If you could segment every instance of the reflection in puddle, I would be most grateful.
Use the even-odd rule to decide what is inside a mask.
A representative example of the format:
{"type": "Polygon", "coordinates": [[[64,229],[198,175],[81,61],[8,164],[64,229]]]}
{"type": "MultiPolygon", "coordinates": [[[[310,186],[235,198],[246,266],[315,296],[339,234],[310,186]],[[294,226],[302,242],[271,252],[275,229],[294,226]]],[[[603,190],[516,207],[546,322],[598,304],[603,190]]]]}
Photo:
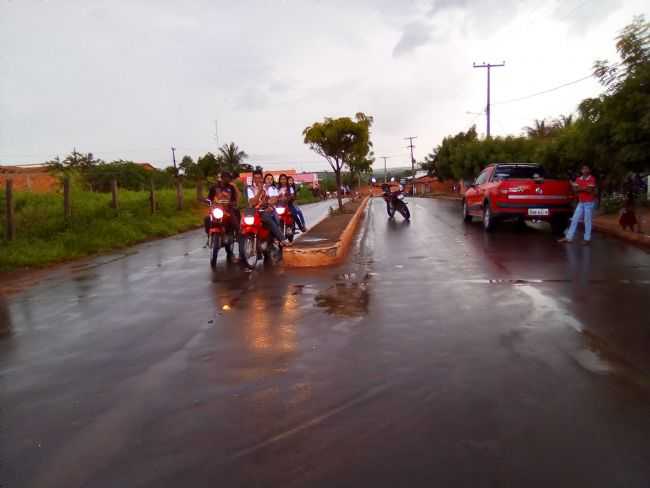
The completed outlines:
{"type": "Polygon", "coordinates": [[[351,317],[367,316],[369,303],[368,280],[370,275],[366,274],[363,280],[359,281],[354,281],[357,276],[353,273],[348,273],[338,276],[339,280],[334,285],[321,292],[315,297],[316,305],[326,309],[327,313],[351,317]]]}
{"type": "Polygon", "coordinates": [[[574,352],[572,355],[574,359],[578,362],[578,364],[586,370],[598,374],[606,374],[612,372],[613,368],[598,352],[587,349],[582,349],[574,352]]]}
{"type": "Polygon", "coordinates": [[[7,335],[11,332],[11,319],[9,311],[6,300],[1,294],[0,296],[0,337],[7,335]]]}

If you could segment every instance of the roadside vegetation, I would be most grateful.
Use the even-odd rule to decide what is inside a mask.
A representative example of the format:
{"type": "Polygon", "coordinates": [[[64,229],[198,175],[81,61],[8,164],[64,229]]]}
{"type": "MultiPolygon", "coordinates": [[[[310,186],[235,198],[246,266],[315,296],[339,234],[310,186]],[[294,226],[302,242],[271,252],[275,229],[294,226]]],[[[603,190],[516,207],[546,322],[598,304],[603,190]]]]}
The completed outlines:
{"type": "MultiPolygon", "coordinates": [[[[124,247],[152,238],[169,236],[198,226],[201,222],[201,206],[196,200],[194,190],[184,190],[184,209],[177,210],[176,190],[167,189],[156,191],[157,208],[154,215],[150,214],[149,192],[119,190],[119,210],[111,209],[111,194],[86,191],[73,184],[71,193],[72,215],[66,221],[63,210],[63,198],[61,193],[41,193],[19,192],[15,194],[16,239],[12,241],[0,240],[0,270],[5,271],[25,267],[40,266],[124,247]]],[[[5,209],[3,205],[0,213],[3,221],[5,209]]],[[[4,193],[0,191],[0,198],[4,199],[4,193]]]]}
{"type": "Polygon", "coordinates": [[[523,128],[524,135],[502,137],[480,138],[474,125],[467,131],[445,138],[427,157],[421,167],[442,179],[472,179],[490,162],[532,162],[542,164],[549,173],[564,177],[574,176],[582,163],[589,164],[599,179],[603,194],[610,195],[608,207],[615,211],[622,203],[622,199],[615,194],[629,191],[630,181],[650,173],[650,56],[650,23],[638,16],[632,23],[623,29],[616,39],[616,48],[620,58],[619,62],[598,61],[594,63],[594,75],[602,85],[603,91],[599,97],[582,100],[576,114],[561,116],[554,120],[535,120],[531,126],[523,128]]]}

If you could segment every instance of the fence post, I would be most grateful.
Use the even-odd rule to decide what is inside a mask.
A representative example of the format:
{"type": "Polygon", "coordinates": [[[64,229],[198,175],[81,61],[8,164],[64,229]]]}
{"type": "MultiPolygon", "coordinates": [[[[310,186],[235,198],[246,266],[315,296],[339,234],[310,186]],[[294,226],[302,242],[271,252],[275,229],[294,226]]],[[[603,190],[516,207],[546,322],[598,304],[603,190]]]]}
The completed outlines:
{"type": "Polygon", "coordinates": [[[198,179],[197,182],[197,190],[196,188],[197,194],[197,199],[198,201],[202,201],[204,199],[203,192],[203,181],[200,179],[198,179]]]}
{"type": "Polygon", "coordinates": [[[111,206],[112,208],[117,210],[118,208],[118,190],[117,181],[114,177],[111,182],[111,191],[112,197],[111,206]]]}
{"type": "Polygon", "coordinates": [[[177,204],[177,210],[182,210],[183,208],[183,192],[182,185],[180,179],[176,179],[176,184],[177,204]]]}
{"type": "Polygon", "coordinates": [[[65,175],[63,182],[64,204],[64,216],[67,221],[71,216],[71,212],[70,189],[70,177],[65,175]]]}
{"type": "Polygon", "coordinates": [[[14,213],[13,190],[13,179],[6,179],[6,194],[5,192],[6,199],[6,237],[9,242],[15,238],[15,226],[14,213]]]}
{"type": "Polygon", "coordinates": [[[111,181],[111,207],[115,209],[116,210],[118,209],[117,196],[117,181],[114,177],[111,181]]]}
{"type": "Polygon", "coordinates": [[[153,178],[150,183],[150,193],[149,197],[150,205],[150,210],[152,215],[155,214],[156,210],[156,204],[154,188],[154,185],[153,178]]]}

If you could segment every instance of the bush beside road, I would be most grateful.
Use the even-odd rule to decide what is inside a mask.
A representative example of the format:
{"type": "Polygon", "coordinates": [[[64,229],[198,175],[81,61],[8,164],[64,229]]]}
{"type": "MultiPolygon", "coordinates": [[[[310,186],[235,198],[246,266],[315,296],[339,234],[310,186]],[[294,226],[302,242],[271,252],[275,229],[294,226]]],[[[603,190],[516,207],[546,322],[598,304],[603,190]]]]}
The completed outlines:
{"type": "MultiPolygon", "coordinates": [[[[63,212],[62,194],[52,193],[43,194],[24,192],[15,193],[15,213],[16,239],[12,241],[0,240],[0,270],[5,271],[26,267],[36,267],[124,247],[152,238],[168,236],[200,226],[203,207],[196,200],[196,190],[184,189],[184,209],[176,210],[176,190],[164,189],[155,191],[157,209],[154,215],[150,214],[149,192],[119,190],[119,210],[110,207],[111,194],[83,191],[73,188],[71,193],[72,217],[66,221],[63,212]]],[[[0,210],[0,221],[4,222],[5,205],[0,210]]],[[[0,198],[4,204],[5,193],[0,190],[0,198]]]]}

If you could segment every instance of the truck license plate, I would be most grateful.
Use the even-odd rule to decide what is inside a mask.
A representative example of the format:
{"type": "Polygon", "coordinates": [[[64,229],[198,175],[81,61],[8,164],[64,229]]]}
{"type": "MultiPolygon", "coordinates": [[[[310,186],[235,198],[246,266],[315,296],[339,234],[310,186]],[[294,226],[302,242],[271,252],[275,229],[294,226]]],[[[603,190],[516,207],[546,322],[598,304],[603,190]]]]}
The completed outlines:
{"type": "Polygon", "coordinates": [[[530,208],[532,209],[528,209],[528,215],[531,216],[548,216],[549,214],[549,209],[543,208],[545,209],[535,208],[530,208]]]}

